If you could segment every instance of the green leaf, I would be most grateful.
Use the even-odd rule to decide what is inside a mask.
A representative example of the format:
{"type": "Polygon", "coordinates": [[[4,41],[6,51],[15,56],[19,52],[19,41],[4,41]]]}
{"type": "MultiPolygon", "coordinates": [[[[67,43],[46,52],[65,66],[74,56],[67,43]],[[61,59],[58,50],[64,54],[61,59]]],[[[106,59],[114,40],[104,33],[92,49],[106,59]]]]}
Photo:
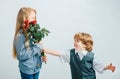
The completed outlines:
{"type": "Polygon", "coordinates": [[[38,24],[36,24],[36,29],[40,29],[40,25],[38,24]]]}
{"type": "Polygon", "coordinates": [[[34,27],[30,27],[30,31],[33,32],[35,30],[34,27]]]}

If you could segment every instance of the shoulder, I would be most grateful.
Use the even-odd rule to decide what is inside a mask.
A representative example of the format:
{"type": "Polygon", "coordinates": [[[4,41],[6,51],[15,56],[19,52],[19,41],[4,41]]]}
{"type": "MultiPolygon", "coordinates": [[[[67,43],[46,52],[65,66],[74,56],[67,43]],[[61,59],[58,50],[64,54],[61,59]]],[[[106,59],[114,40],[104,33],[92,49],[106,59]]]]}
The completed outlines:
{"type": "Polygon", "coordinates": [[[17,33],[18,38],[19,37],[24,36],[23,31],[24,30],[19,30],[17,33]]]}
{"type": "Polygon", "coordinates": [[[73,48],[71,49],[70,50],[70,56],[74,55],[75,53],[75,49],[73,48]]]}
{"type": "Polygon", "coordinates": [[[21,30],[17,32],[19,33],[16,34],[15,40],[25,40],[25,37],[22,31],[21,30]]]}
{"type": "Polygon", "coordinates": [[[71,51],[69,52],[75,52],[75,49],[73,48],[69,50],[71,51]]]}
{"type": "Polygon", "coordinates": [[[94,52],[88,52],[88,54],[93,55],[94,55],[94,52]]]}
{"type": "Polygon", "coordinates": [[[88,54],[87,52],[88,56],[94,58],[94,53],[92,52],[88,52],[88,54]]]}

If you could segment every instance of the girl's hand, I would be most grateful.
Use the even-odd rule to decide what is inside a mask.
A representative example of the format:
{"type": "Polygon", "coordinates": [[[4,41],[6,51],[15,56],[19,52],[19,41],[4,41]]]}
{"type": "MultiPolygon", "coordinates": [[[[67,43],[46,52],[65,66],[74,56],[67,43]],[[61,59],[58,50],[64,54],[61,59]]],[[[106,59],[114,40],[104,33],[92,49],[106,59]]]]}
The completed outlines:
{"type": "Polygon", "coordinates": [[[40,42],[36,42],[35,44],[39,44],[42,45],[42,41],[38,41],[40,42]]]}
{"type": "Polygon", "coordinates": [[[29,41],[28,39],[25,43],[25,47],[29,47],[29,41]]]}

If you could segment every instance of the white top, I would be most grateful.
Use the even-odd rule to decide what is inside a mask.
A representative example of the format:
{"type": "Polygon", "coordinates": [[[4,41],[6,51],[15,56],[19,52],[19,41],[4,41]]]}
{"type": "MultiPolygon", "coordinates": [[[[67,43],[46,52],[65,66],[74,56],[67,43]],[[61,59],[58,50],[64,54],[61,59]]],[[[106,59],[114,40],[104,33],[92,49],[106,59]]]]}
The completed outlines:
{"type": "MultiPolygon", "coordinates": [[[[94,56],[93,63],[93,68],[98,72],[102,74],[104,70],[105,64],[98,59],[94,56]]],[[[60,58],[61,62],[68,63],[70,63],[70,50],[66,50],[68,51],[60,51],[62,52],[60,58]]],[[[78,56],[79,55],[81,59],[80,60],[88,53],[87,51],[83,51],[79,52],[75,50],[75,53],[78,52],[78,56]]]]}

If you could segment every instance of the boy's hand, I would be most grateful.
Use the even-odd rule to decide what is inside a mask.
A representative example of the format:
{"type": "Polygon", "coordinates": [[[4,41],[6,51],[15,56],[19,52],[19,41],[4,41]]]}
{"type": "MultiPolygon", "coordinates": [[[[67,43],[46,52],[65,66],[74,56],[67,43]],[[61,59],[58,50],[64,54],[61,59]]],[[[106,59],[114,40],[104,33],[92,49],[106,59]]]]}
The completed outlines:
{"type": "Polygon", "coordinates": [[[46,65],[47,60],[47,56],[42,56],[43,63],[44,61],[45,63],[46,65]]]}
{"type": "Polygon", "coordinates": [[[109,66],[108,64],[108,69],[110,69],[113,73],[115,71],[116,67],[112,65],[112,62],[109,66]]]}

